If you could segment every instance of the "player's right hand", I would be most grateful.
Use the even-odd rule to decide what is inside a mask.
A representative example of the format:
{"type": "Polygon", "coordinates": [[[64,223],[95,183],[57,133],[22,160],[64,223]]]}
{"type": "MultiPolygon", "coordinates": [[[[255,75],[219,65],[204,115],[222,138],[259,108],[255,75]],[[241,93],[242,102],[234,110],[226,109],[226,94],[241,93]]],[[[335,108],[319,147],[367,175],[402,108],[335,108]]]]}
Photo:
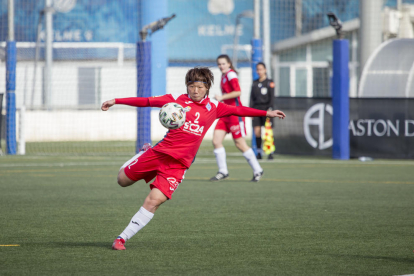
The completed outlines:
{"type": "Polygon", "coordinates": [[[103,111],[107,111],[111,106],[115,105],[115,99],[111,99],[113,100],[106,101],[102,104],[101,109],[103,111]]]}
{"type": "Polygon", "coordinates": [[[267,111],[267,117],[273,118],[274,117],[278,117],[280,119],[284,119],[286,116],[282,111],[278,110],[273,110],[271,111],[267,111]]]}

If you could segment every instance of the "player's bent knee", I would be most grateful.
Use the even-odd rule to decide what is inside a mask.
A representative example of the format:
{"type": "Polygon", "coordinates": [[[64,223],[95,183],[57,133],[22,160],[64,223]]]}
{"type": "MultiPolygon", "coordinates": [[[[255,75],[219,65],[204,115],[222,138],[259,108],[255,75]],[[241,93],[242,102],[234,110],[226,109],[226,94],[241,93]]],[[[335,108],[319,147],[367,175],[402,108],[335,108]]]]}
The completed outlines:
{"type": "Polygon", "coordinates": [[[163,202],[164,201],[156,200],[152,200],[147,198],[144,202],[143,207],[150,212],[154,213],[159,207],[163,202]]]}
{"type": "Polygon", "coordinates": [[[167,197],[159,190],[155,188],[154,188],[146,198],[144,202],[143,207],[147,210],[153,213],[157,210],[159,206],[167,200],[167,197]]]}
{"type": "Polygon", "coordinates": [[[149,207],[149,209],[153,209],[152,208],[160,206],[163,202],[163,201],[157,198],[152,198],[148,196],[145,200],[144,203],[144,205],[149,207]]]}
{"type": "Polygon", "coordinates": [[[223,147],[222,143],[213,141],[213,144],[214,148],[217,148],[215,149],[223,147]]]}
{"type": "Polygon", "coordinates": [[[122,187],[126,187],[133,184],[135,181],[132,180],[127,177],[124,171],[124,169],[121,169],[121,170],[118,174],[117,180],[118,184],[122,187]]]}
{"type": "Polygon", "coordinates": [[[121,179],[119,175],[118,176],[117,181],[118,185],[122,187],[126,187],[126,183],[121,179]]]}
{"type": "Polygon", "coordinates": [[[122,187],[126,187],[125,183],[126,185],[126,183],[121,179],[119,175],[118,174],[117,181],[118,185],[122,187]]]}
{"type": "Polygon", "coordinates": [[[218,149],[216,148],[220,148],[223,147],[222,142],[220,139],[215,138],[214,137],[212,141],[214,148],[218,149]]]}
{"type": "Polygon", "coordinates": [[[239,138],[235,140],[235,144],[238,149],[243,152],[247,151],[248,149],[249,151],[249,147],[243,138],[239,138]]]}

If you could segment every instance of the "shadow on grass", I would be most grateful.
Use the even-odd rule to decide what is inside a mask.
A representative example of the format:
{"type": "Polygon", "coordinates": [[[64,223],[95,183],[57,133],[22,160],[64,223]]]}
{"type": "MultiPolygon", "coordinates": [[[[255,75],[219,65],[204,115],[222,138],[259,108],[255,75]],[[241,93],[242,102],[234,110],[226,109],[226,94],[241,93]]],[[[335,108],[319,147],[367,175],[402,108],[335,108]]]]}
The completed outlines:
{"type": "Polygon", "coordinates": [[[53,242],[48,245],[51,247],[61,247],[59,248],[65,247],[69,248],[80,247],[91,247],[104,248],[111,249],[112,245],[112,242],[110,241],[108,242],[53,242]]]}
{"type": "MultiPolygon", "coordinates": [[[[250,178],[242,179],[228,178],[224,180],[214,181],[210,181],[210,178],[202,177],[204,178],[198,177],[193,177],[189,176],[191,177],[186,177],[185,180],[197,181],[201,182],[218,183],[222,184],[227,182],[236,183],[245,182],[253,184],[257,182],[252,182],[250,178]]],[[[271,181],[273,181],[272,179],[271,181]]]]}
{"type": "MultiPolygon", "coordinates": [[[[111,251],[115,251],[112,248],[112,242],[55,242],[48,245],[49,247],[58,248],[74,249],[91,248],[95,248],[100,250],[103,249],[111,251]]],[[[130,252],[132,250],[141,252],[143,248],[145,249],[149,249],[153,252],[166,250],[170,250],[174,249],[179,248],[180,244],[174,243],[157,243],[153,241],[137,241],[135,242],[130,242],[127,246],[126,244],[127,248],[130,252]]],[[[183,248],[187,248],[184,245],[183,248]]]]}
{"type": "Polygon", "coordinates": [[[330,255],[330,256],[351,258],[352,259],[368,259],[382,261],[389,261],[403,263],[407,263],[414,264],[414,258],[414,254],[410,254],[413,255],[412,257],[399,257],[379,256],[375,256],[355,255],[346,255],[340,254],[342,255],[330,255]]]}

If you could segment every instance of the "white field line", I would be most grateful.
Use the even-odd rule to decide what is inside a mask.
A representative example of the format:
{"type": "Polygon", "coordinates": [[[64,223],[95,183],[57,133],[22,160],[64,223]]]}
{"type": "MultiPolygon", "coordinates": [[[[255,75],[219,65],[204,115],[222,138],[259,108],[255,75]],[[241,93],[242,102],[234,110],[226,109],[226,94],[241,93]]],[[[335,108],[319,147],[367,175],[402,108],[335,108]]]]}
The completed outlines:
{"type": "MultiPolygon", "coordinates": [[[[339,160],[316,160],[312,159],[308,160],[294,160],[278,159],[269,161],[267,160],[261,160],[258,162],[265,164],[320,164],[343,165],[354,165],[358,164],[362,166],[381,165],[393,165],[414,166],[414,161],[389,161],[385,160],[377,161],[363,162],[356,160],[343,161],[339,160]]],[[[69,162],[47,163],[16,163],[0,164],[0,168],[17,167],[54,167],[77,166],[100,166],[121,165],[125,162],[119,159],[119,161],[95,162],[92,161],[88,162],[69,162]]],[[[216,159],[214,158],[196,158],[195,164],[216,164],[216,159]]],[[[241,163],[246,163],[246,161],[243,157],[239,159],[228,159],[228,164],[241,163]]]]}

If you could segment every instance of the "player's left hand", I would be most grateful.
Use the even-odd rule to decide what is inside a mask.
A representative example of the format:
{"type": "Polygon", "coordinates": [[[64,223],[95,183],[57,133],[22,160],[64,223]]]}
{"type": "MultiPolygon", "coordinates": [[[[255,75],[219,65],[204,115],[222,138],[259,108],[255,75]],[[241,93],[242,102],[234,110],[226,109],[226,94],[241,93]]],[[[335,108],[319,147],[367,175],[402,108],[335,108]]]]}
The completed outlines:
{"type": "Polygon", "coordinates": [[[115,99],[113,99],[111,100],[106,101],[102,104],[101,109],[103,111],[107,111],[111,106],[115,105],[115,99]]]}
{"type": "Polygon", "coordinates": [[[282,111],[278,110],[273,110],[271,111],[267,111],[267,115],[266,116],[271,118],[278,117],[280,119],[284,119],[286,116],[282,111]]]}

